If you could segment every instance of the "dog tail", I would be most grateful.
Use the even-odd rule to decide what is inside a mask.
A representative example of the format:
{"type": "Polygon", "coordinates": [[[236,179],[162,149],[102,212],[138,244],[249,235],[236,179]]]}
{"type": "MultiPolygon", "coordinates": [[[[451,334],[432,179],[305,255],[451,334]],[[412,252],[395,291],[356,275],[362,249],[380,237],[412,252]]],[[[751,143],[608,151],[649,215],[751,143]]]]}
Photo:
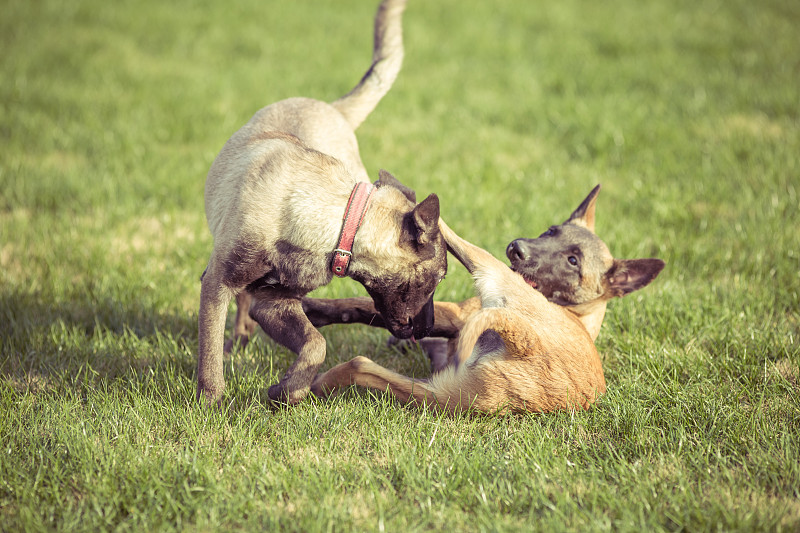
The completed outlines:
{"type": "Polygon", "coordinates": [[[402,36],[402,14],[406,5],[406,0],[383,0],[378,9],[374,25],[374,44],[372,64],[360,81],[348,94],[331,103],[343,115],[354,130],[365,120],[392,86],[401,68],[404,54],[402,36]]]}

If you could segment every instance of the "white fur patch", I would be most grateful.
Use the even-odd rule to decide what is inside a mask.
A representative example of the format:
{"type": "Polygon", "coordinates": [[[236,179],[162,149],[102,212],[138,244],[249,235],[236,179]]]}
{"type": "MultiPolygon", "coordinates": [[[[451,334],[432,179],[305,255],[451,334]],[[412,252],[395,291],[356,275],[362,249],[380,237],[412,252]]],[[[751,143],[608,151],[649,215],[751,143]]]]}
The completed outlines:
{"type": "Polygon", "coordinates": [[[482,308],[501,308],[506,306],[506,300],[503,289],[499,280],[494,277],[491,272],[477,272],[474,274],[475,286],[481,300],[482,308]]]}

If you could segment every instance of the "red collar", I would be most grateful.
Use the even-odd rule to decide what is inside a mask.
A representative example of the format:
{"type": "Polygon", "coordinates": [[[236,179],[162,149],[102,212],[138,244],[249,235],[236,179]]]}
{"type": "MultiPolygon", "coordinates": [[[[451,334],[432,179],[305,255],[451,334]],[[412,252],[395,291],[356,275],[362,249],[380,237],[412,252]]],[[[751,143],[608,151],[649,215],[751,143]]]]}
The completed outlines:
{"type": "Polygon", "coordinates": [[[333,274],[339,277],[345,277],[352,254],[352,247],[357,232],[362,222],[375,188],[372,184],[365,182],[358,182],[352,191],[344,214],[342,228],[339,240],[333,256],[332,267],[333,274]]]}

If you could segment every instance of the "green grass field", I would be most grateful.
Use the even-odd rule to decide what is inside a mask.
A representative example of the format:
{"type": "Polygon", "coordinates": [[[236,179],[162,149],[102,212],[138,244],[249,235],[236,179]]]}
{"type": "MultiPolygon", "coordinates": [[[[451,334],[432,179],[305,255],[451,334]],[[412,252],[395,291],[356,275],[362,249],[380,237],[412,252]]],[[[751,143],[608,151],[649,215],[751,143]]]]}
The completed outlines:
{"type": "MultiPolygon", "coordinates": [[[[500,417],[446,416],[398,405],[385,395],[353,389],[330,401],[309,400],[293,408],[272,409],[265,394],[294,357],[263,336],[225,362],[227,388],[221,413],[194,404],[199,280],[212,245],[203,210],[204,176],[220,147],[260,106],[298,94],[330,101],[350,90],[369,65],[376,0],[203,2],[6,0],[0,21],[0,531],[22,530],[252,530],[269,527],[300,531],[559,531],[798,531],[800,525],[800,176],[800,4],[789,0],[557,1],[460,2],[411,0],[405,18],[406,60],[396,85],[358,132],[363,160],[372,176],[385,167],[423,195],[438,193],[444,219],[461,235],[502,257],[506,243],[564,220],[596,183],[602,183],[596,229],[617,257],[660,257],[668,266],[651,286],[611,305],[599,339],[609,391],[590,412],[500,417]]],[[[421,351],[402,352],[386,346],[387,333],[361,326],[324,328],[329,354],[324,368],[362,354],[405,373],[424,376],[428,365],[421,351]]],[[[470,277],[453,261],[436,299],[457,300],[472,296],[470,277]]],[[[340,279],[315,293],[329,298],[365,294],[354,281],[340,279]]]]}

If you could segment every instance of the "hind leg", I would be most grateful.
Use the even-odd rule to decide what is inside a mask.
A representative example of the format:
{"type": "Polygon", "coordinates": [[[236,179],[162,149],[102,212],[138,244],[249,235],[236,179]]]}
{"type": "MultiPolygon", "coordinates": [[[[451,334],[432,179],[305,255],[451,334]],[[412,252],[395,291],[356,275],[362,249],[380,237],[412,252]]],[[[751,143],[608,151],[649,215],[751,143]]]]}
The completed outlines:
{"type": "Polygon", "coordinates": [[[224,353],[229,354],[238,343],[240,348],[244,348],[248,343],[257,326],[257,322],[250,317],[250,309],[252,301],[252,295],[246,291],[242,291],[236,296],[237,310],[232,338],[227,341],[224,346],[224,353]]]}
{"type": "Polygon", "coordinates": [[[317,396],[328,396],[352,385],[357,385],[390,393],[403,403],[407,403],[413,398],[422,403],[437,403],[433,394],[426,386],[426,382],[408,377],[389,370],[379,365],[366,357],[359,356],[336,366],[315,378],[310,390],[317,396]]]}
{"type": "Polygon", "coordinates": [[[197,399],[211,405],[219,405],[225,386],[223,371],[223,348],[226,316],[228,305],[233,295],[233,291],[222,282],[218,271],[217,264],[212,262],[202,278],[199,314],[198,321],[198,368],[197,399]]]}
{"type": "Polygon", "coordinates": [[[472,275],[475,281],[475,288],[479,295],[482,308],[499,308],[506,307],[510,302],[521,301],[536,297],[530,294],[538,294],[541,302],[545,301],[541,293],[533,291],[520,275],[512,271],[502,262],[497,259],[488,252],[472,244],[460,237],[448,227],[444,221],[440,219],[439,226],[449,251],[463,264],[472,275]]]}
{"type": "Polygon", "coordinates": [[[465,240],[456,234],[441,218],[439,221],[439,227],[446,242],[448,249],[467,269],[473,276],[479,272],[498,270],[508,271],[508,267],[485,250],[465,240]]]}

